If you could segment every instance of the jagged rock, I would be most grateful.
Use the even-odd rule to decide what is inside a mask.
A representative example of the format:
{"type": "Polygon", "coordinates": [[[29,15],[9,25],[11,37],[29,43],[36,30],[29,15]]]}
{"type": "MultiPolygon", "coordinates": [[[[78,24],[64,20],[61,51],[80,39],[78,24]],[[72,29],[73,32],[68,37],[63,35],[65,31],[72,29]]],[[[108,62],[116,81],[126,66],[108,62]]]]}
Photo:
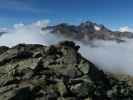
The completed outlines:
{"type": "Polygon", "coordinates": [[[63,81],[59,81],[57,84],[57,88],[61,96],[65,96],[67,94],[67,90],[66,86],[63,81]]]}
{"type": "Polygon", "coordinates": [[[95,88],[94,88],[92,84],[85,82],[81,83],[80,83],[73,86],[71,88],[72,93],[76,95],[80,98],[85,98],[92,95],[90,94],[93,93],[95,88]]]}
{"type": "Polygon", "coordinates": [[[1,46],[0,49],[0,54],[1,54],[7,51],[9,48],[5,46],[1,46]]]}
{"type": "Polygon", "coordinates": [[[1,52],[0,57],[0,100],[132,100],[133,98],[133,86],[130,86],[127,81],[120,80],[110,75],[106,74],[102,71],[98,69],[95,65],[88,61],[84,58],[78,53],[79,46],[76,46],[73,42],[67,41],[58,44],[47,47],[46,47],[42,45],[21,44],[11,48],[7,48],[6,50],[1,52]]]}

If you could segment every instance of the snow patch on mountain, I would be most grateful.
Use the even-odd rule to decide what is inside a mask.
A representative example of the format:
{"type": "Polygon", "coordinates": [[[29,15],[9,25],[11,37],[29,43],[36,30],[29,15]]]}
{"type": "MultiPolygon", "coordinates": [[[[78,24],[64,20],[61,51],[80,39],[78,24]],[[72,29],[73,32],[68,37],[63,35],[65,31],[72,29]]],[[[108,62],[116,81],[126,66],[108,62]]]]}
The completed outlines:
{"type": "Polygon", "coordinates": [[[101,29],[101,28],[95,25],[94,28],[96,31],[100,31],[101,29]]]}

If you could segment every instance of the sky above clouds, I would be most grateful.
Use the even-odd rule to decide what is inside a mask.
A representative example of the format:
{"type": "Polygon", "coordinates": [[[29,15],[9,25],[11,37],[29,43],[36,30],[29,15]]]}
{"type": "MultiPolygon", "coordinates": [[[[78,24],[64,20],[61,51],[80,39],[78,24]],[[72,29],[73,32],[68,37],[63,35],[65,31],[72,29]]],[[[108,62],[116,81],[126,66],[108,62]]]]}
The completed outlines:
{"type": "Polygon", "coordinates": [[[51,23],[54,24],[62,22],[68,22],[77,24],[78,23],[81,21],[90,20],[101,24],[105,24],[107,27],[111,27],[112,29],[116,29],[122,26],[126,26],[133,27],[132,21],[133,15],[132,10],[133,12],[133,0],[0,0],[0,26],[4,27],[5,26],[10,26],[15,23],[19,23],[22,22],[26,23],[30,23],[37,20],[43,19],[47,19],[51,20],[51,23]]]}

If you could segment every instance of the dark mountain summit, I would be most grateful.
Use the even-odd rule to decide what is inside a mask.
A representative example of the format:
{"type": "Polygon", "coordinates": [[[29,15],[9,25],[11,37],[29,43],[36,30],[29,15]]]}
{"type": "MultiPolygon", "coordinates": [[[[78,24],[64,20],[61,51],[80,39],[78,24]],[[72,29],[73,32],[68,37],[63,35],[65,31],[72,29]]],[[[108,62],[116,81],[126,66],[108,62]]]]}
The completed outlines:
{"type": "Polygon", "coordinates": [[[133,86],[129,85],[128,81],[118,79],[110,75],[108,75],[102,71],[98,69],[95,65],[83,58],[78,52],[79,46],[76,45],[72,42],[66,41],[58,44],[47,47],[42,45],[21,44],[11,48],[5,47],[0,47],[0,100],[133,100],[133,86]]]}
{"type": "Polygon", "coordinates": [[[84,30],[88,29],[87,32],[89,33],[93,33],[97,31],[99,31],[110,32],[110,30],[108,29],[103,25],[102,24],[100,25],[97,24],[89,21],[85,21],[87,22],[82,23],[78,26],[82,32],[82,30],[84,30]]]}
{"type": "Polygon", "coordinates": [[[66,23],[64,23],[54,26],[50,26],[44,29],[44,30],[47,29],[51,29],[51,31],[52,33],[61,35],[65,37],[73,39],[86,41],[98,39],[103,40],[115,40],[121,42],[122,42],[123,39],[121,38],[133,38],[133,33],[129,32],[122,32],[116,31],[118,32],[112,31],[104,26],[105,25],[100,24],[100,25],[89,21],[85,21],[87,22],[84,22],[79,25],[70,25],[66,23]]]}

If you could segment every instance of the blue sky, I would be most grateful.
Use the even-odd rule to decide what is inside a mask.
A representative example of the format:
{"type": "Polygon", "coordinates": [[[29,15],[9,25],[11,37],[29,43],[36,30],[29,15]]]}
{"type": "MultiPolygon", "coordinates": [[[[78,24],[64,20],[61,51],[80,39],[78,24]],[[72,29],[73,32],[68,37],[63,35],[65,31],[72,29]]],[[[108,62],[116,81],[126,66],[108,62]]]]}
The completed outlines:
{"type": "Polygon", "coordinates": [[[10,26],[13,24],[21,22],[28,23],[30,23],[34,21],[43,19],[47,19],[51,20],[51,23],[54,24],[62,22],[68,22],[76,24],[82,21],[88,20],[93,21],[98,23],[103,24],[114,29],[118,28],[122,26],[126,26],[133,27],[133,0],[0,0],[0,25],[1,27],[10,26]]]}

